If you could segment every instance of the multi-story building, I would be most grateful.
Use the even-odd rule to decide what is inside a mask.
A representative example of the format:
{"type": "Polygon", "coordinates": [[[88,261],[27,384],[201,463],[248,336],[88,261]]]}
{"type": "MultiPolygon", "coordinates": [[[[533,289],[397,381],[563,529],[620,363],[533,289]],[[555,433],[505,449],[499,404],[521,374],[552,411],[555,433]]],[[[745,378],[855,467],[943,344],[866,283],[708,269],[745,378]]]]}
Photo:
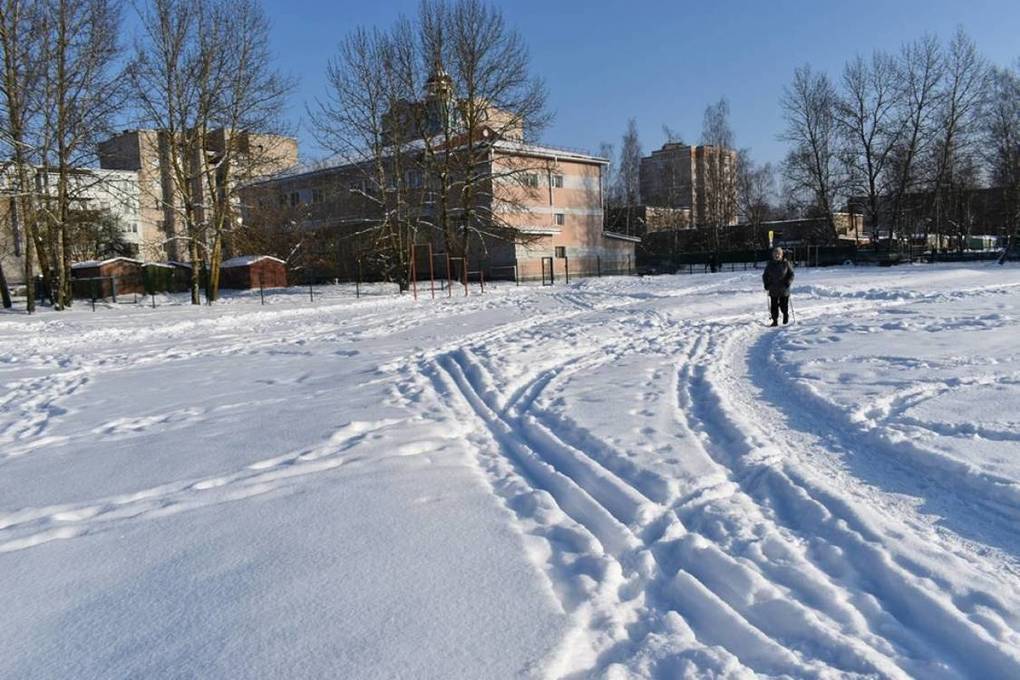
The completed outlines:
{"type": "MultiPolygon", "coordinates": [[[[186,260],[187,250],[181,223],[181,199],[170,155],[173,151],[169,134],[155,130],[127,130],[99,144],[100,167],[136,172],[141,202],[139,213],[141,254],[150,259],[186,260]]],[[[221,128],[209,132],[206,139],[206,168],[213,168],[216,179],[223,178],[229,169],[223,162],[226,151],[229,147],[234,165],[232,177],[239,182],[276,174],[298,164],[297,141],[291,137],[243,132],[231,132],[221,128]]],[[[190,159],[194,168],[192,192],[196,197],[208,196],[209,189],[200,165],[202,159],[190,159]]],[[[203,207],[208,200],[196,201],[197,219],[201,220],[203,207]]]]}
{"type": "MultiPolygon", "coordinates": [[[[558,277],[567,269],[577,275],[624,268],[632,263],[637,238],[604,230],[603,183],[607,159],[573,151],[510,140],[497,140],[486,146],[484,168],[479,173],[488,178],[473,207],[477,214],[490,216],[491,228],[480,227],[470,242],[468,256],[471,271],[484,271],[486,277],[510,277],[514,268],[522,279],[542,277],[543,258],[549,258],[558,277]]],[[[243,205],[282,225],[295,223],[306,238],[301,239],[306,253],[318,248],[326,260],[342,270],[343,262],[333,262],[333,258],[350,259],[370,249],[367,236],[381,220],[381,202],[372,189],[373,180],[364,164],[346,164],[282,176],[250,185],[244,194],[243,205]]],[[[409,162],[402,181],[411,209],[417,210],[423,227],[418,242],[432,244],[436,253],[447,252],[442,235],[436,227],[436,196],[434,184],[416,164],[409,162]]],[[[289,247],[281,241],[277,247],[289,247]]]]}
{"type": "Polygon", "coordinates": [[[383,134],[389,146],[379,159],[289,174],[249,185],[244,196],[248,223],[261,222],[278,237],[266,240],[282,256],[299,242],[306,267],[324,267],[343,276],[343,265],[380,247],[372,241],[386,220],[403,219],[416,241],[456,259],[466,255],[469,269],[489,276],[510,276],[515,269],[520,278],[538,278],[551,267],[561,276],[568,268],[574,274],[616,269],[631,263],[637,238],[605,230],[603,184],[607,160],[589,154],[524,142],[521,120],[482,101],[457,100],[452,80],[437,62],[419,101],[400,101],[383,117],[383,134]],[[297,225],[302,237],[288,233],[289,225],[297,225]]]}
{"type": "Polygon", "coordinates": [[[737,155],[734,150],[710,145],[691,146],[679,143],[667,143],[660,149],[641,159],[639,171],[639,186],[641,201],[644,205],[680,209],[691,209],[691,226],[715,224],[729,225],[736,224],[736,185],[735,178],[737,155]]]}
{"type": "MultiPolygon", "coordinates": [[[[142,216],[137,172],[87,168],[79,168],[70,173],[68,188],[71,210],[79,215],[79,219],[96,219],[101,213],[113,219],[121,231],[120,237],[129,251],[136,255],[142,247],[142,216]]],[[[0,259],[9,284],[22,283],[24,279],[25,234],[22,226],[13,219],[15,198],[8,192],[2,192],[8,194],[8,199],[0,204],[0,259]]],[[[32,168],[35,190],[34,200],[42,218],[55,213],[48,209],[57,199],[59,174],[54,169],[32,168]]],[[[4,187],[10,186],[9,170],[0,180],[4,187]]]]}

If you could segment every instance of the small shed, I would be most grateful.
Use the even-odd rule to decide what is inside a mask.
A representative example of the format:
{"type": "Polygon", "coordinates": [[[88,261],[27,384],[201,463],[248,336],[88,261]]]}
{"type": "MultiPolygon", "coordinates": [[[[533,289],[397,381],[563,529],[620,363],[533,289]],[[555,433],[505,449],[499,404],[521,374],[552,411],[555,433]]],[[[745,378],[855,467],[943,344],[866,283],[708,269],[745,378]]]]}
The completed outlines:
{"type": "Polygon", "coordinates": [[[101,261],[88,261],[72,264],[71,274],[74,296],[78,298],[114,298],[118,295],[145,293],[142,261],[124,257],[117,257],[101,261]]]}
{"type": "Polygon", "coordinates": [[[173,268],[171,287],[172,292],[184,292],[190,290],[192,271],[192,265],[188,263],[176,261],[168,261],[166,264],[173,268]]]}
{"type": "Polygon", "coordinates": [[[242,289],[286,287],[287,283],[286,263],[282,260],[271,256],[239,256],[224,261],[220,266],[220,287],[226,289],[242,289]]]}

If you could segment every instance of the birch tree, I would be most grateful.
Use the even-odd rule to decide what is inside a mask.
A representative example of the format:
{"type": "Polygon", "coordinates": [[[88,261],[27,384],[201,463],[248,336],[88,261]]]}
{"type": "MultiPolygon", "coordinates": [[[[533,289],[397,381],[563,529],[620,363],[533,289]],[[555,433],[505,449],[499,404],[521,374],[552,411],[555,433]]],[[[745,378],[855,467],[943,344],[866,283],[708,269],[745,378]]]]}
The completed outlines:
{"type": "MultiPolygon", "coordinates": [[[[31,142],[31,124],[40,103],[38,96],[41,79],[40,67],[43,45],[40,6],[36,3],[23,0],[3,0],[0,4],[0,49],[3,53],[3,75],[0,87],[4,117],[2,139],[9,161],[4,168],[7,195],[11,200],[12,213],[11,220],[13,234],[23,234],[24,272],[28,313],[35,311],[35,263],[43,242],[36,223],[34,175],[32,163],[36,149],[31,142]]],[[[44,277],[48,278],[47,257],[38,256],[44,277]]],[[[2,303],[9,307],[6,297],[2,303]]]]}
{"type": "Polygon", "coordinates": [[[82,200],[82,195],[102,180],[97,176],[82,173],[79,169],[95,158],[95,149],[102,136],[110,130],[112,120],[123,104],[118,65],[120,50],[117,38],[121,23],[119,5],[109,0],[46,0],[44,4],[43,27],[45,39],[42,76],[43,98],[40,147],[43,181],[47,184],[52,170],[56,176],[55,197],[52,188],[46,185],[38,203],[47,235],[50,268],[54,273],[53,298],[56,309],[61,309],[71,303],[69,231],[71,227],[73,206],[82,200]]]}

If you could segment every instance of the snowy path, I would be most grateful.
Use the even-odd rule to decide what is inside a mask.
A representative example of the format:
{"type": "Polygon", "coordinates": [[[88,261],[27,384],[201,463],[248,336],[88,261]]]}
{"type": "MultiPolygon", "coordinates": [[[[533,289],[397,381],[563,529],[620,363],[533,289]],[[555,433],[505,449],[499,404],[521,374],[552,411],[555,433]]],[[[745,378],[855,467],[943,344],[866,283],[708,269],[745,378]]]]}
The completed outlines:
{"type": "MultiPolygon", "coordinates": [[[[153,570],[181,553],[254,565],[191,595],[212,595],[239,622],[236,592],[283,587],[261,620],[319,655],[218,629],[245,670],[220,665],[203,676],[269,677],[300,662],[309,676],[574,677],[786,676],[791,677],[1020,677],[1020,349],[1020,268],[800,271],[795,326],[777,331],[755,324],[764,306],[754,272],[706,276],[590,280],[552,290],[500,288],[488,296],[410,304],[408,300],[332,301],[304,308],[285,296],[263,310],[242,299],[214,310],[117,313],[111,326],[83,313],[26,324],[0,319],[0,377],[7,386],[0,413],[0,568],[12,567],[15,600],[0,601],[16,614],[0,633],[51,652],[111,640],[67,627],[92,613],[89,597],[64,596],[40,608],[19,598],[53,595],[32,573],[51,574],[65,591],[77,581],[54,561],[82,560],[86,590],[128,592],[138,587],[100,567],[104,551],[153,531],[171,546],[151,560],[153,570]],[[240,534],[268,530],[291,547],[271,555],[239,541],[209,546],[191,532],[225,515],[240,534]],[[336,625],[324,635],[311,611],[323,611],[336,625]],[[309,555],[302,530],[324,542],[309,555]],[[433,603],[424,618],[407,599],[433,603]],[[375,579],[367,565],[382,565],[387,577],[375,579]],[[305,529],[280,535],[275,523],[305,529]],[[337,586],[351,570],[362,577],[337,586]]],[[[99,676],[170,675],[181,661],[148,629],[149,652],[72,659],[73,667],[99,676]]],[[[22,648],[0,671],[59,678],[60,665],[38,665],[41,651],[22,648]]],[[[179,630],[189,654],[220,617],[179,630]]],[[[135,617],[116,613],[108,623],[111,635],[135,617]]],[[[142,613],[165,612],[166,602],[142,600],[142,613]]]]}

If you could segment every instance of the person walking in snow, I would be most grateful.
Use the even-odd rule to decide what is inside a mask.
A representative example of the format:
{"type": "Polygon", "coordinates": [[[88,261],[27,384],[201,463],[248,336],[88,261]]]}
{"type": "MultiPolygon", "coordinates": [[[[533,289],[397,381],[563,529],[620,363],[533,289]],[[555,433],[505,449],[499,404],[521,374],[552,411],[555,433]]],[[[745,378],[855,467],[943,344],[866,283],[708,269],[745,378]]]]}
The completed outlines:
{"type": "Polygon", "coordinates": [[[791,284],[794,278],[794,270],[789,261],[785,260],[782,248],[777,247],[772,250],[772,257],[766,266],[763,275],[763,283],[770,296],[770,312],[772,321],[771,326],[777,326],[779,313],[781,310],[784,326],[789,320],[789,298],[791,284]]]}

